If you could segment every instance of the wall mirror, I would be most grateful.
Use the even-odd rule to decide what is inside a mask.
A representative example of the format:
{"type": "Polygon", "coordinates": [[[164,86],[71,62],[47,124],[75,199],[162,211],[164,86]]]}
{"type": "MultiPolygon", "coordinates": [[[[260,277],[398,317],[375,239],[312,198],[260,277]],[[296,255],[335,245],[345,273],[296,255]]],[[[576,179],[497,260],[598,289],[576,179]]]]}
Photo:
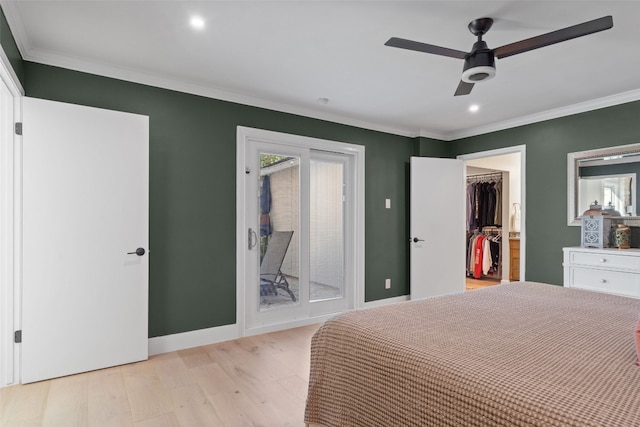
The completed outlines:
{"type": "Polygon", "coordinates": [[[580,225],[580,215],[589,208],[590,204],[597,200],[604,210],[608,208],[619,212],[621,216],[634,217],[638,215],[639,208],[638,203],[640,186],[637,186],[637,178],[640,174],[640,144],[630,145],[578,152],[568,154],[568,225],[580,225]]]}

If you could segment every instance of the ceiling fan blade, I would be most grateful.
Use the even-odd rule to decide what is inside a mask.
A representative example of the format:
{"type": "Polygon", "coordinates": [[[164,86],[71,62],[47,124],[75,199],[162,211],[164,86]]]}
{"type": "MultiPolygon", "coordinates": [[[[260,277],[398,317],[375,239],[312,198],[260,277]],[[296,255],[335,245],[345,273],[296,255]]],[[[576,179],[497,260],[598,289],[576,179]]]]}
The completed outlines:
{"type": "Polygon", "coordinates": [[[455,96],[468,95],[471,91],[474,86],[474,83],[469,83],[461,80],[454,95],[455,96]]]}
{"type": "Polygon", "coordinates": [[[531,38],[503,46],[495,49],[494,52],[495,57],[502,58],[514,55],[575,38],[612,28],[613,24],[612,16],[606,16],[601,18],[586,22],[531,38]]]}
{"type": "Polygon", "coordinates": [[[387,46],[400,48],[444,56],[460,59],[464,59],[467,53],[462,51],[437,46],[419,42],[395,37],[391,37],[385,44],[387,46]]]}

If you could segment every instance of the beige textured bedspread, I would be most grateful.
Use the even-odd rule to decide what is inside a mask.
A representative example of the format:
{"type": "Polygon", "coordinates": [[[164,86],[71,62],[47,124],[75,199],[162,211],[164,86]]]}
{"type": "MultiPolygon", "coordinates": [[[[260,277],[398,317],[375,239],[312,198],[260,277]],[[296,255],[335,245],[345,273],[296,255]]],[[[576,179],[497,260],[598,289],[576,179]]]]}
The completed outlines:
{"type": "Polygon", "coordinates": [[[640,426],[640,367],[636,366],[634,332],[640,309],[640,300],[528,282],[518,282],[465,293],[345,313],[326,322],[312,338],[311,369],[305,421],[326,426],[482,426],[640,426]]]}

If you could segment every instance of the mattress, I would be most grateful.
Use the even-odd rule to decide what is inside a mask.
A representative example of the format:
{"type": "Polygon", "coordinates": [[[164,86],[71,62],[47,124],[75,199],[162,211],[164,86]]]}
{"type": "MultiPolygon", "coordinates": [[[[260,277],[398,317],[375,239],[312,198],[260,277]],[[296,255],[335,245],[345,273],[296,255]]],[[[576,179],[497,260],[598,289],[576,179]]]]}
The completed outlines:
{"type": "Polygon", "coordinates": [[[640,426],[640,367],[635,364],[635,328],[640,310],[640,300],[532,282],[516,282],[470,292],[396,304],[345,313],[326,322],[312,338],[309,386],[305,415],[305,423],[327,426],[581,426],[640,426]]]}

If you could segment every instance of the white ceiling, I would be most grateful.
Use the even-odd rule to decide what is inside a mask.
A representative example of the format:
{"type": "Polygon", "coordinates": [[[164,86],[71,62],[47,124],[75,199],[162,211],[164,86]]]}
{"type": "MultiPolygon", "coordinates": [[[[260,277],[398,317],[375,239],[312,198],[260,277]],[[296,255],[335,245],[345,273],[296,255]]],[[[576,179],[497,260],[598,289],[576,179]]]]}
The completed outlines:
{"type": "Polygon", "coordinates": [[[449,140],[615,104],[640,99],[640,24],[640,1],[227,1],[60,1],[0,1],[24,59],[192,93],[404,135],[419,135],[449,140]],[[493,48],[607,15],[613,15],[613,29],[496,61],[497,74],[494,79],[476,84],[470,96],[453,97],[463,67],[461,60],[383,46],[391,35],[469,52],[476,38],[466,28],[471,19],[488,16],[496,21],[484,40],[493,48]],[[205,30],[197,31],[188,26],[191,15],[200,15],[206,22],[205,30]],[[467,110],[471,103],[480,104],[480,111],[472,115],[467,110]],[[330,99],[326,106],[317,102],[318,97],[330,99]]]}

